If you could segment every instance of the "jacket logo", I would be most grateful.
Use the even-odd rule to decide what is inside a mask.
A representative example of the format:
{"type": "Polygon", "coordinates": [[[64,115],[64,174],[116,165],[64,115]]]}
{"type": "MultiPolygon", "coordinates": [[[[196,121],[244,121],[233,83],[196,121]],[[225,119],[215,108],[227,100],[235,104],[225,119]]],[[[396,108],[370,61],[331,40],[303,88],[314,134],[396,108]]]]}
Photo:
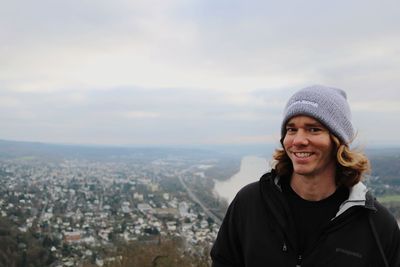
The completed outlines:
{"type": "Polygon", "coordinates": [[[362,254],[361,254],[357,252],[351,251],[346,249],[340,248],[336,248],[336,252],[345,254],[349,256],[353,256],[358,258],[362,258],[363,257],[362,254]]]}

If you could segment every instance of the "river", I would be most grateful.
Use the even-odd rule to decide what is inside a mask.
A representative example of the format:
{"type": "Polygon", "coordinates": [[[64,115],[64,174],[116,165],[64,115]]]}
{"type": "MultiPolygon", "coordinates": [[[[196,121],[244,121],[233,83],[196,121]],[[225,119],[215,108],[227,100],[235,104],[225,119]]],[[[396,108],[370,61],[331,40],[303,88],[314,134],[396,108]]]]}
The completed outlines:
{"type": "Polygon", "coordinates": [[[219,196],[227,199],[229,203],[232,201],[238,191],[244,186],[254,181],[258,181],[262,174],[271,168],[268,159],[255,156],[246,156],[242,158],[241,163],[240,171],[226,181],[215,181],[215,185],[214,189],[219,196]]]}

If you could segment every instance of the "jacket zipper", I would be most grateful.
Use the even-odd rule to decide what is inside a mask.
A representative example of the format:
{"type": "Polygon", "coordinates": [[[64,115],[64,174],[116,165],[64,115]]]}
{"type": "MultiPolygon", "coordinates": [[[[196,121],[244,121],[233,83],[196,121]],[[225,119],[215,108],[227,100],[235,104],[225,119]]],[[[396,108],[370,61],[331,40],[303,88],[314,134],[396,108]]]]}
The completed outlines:
{"type": "MultiPolygon", "coordinates": [[[[297,256],[297,260],[296,267],[301,267],[302,260],[302,256],[301,254],[297,256]]],[[[289,251],[288,250],[286,243],[287,242],[284,242],[282,247],[282,251],[285,252],[289,251]]]]}
{"type": "Polygon", "coordinates": [[[302,255],[298,255],[297,260],[297,262],[296,267],[301,267],[302,257],[302,255]]]}

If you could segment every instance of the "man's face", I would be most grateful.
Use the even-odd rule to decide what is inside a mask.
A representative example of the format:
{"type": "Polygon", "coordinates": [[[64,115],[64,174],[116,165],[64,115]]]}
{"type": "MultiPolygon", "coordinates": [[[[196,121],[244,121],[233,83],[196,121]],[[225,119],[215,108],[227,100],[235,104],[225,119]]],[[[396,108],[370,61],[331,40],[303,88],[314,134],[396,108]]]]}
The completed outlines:
{"type": "Polygon", "coordinates": [[[329,130],[316,120],[307,116],[297,116],[290,119],[286,125],[286,134],[283,141],[284,148],[292,162],[294,171],[294,174],[313,177],[328,174],[333,174],[330,172],[335,172],[336,165],[336,161],[334,153],[334,144],[330,137],[329,130]]]}

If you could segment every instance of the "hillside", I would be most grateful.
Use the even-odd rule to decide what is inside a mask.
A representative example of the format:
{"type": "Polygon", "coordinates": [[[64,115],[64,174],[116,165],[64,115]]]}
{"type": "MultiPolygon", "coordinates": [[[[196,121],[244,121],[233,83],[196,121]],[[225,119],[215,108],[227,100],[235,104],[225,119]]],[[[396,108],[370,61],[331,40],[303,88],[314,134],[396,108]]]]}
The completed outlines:
{"type": "Polygon", "coordinates": [[[382,148],[382,149],[367,150],[366,152],[370,159],[371,163],[372,171],[371,175],[376,176],[383,180],[384,182],[394,186],[400,186],[400,148],[385,148],[387,149],[382,148]]]}

